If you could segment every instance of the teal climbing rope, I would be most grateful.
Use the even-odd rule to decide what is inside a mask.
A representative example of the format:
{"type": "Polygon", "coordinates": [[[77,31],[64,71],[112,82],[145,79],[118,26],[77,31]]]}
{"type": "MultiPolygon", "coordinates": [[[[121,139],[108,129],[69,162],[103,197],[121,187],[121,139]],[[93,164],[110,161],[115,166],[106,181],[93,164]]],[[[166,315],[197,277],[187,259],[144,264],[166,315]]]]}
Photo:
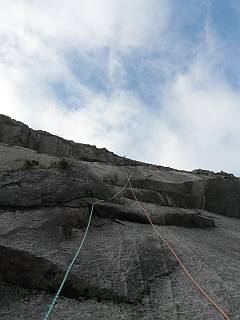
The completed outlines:
{"type": "MultiPolygon", "coordinates": [[[[92,218],[93,214],[93,210],[95,205],[101,202],[109,201],[114,199],[116,197],[125,189],[128,184],[128,179],[126,183],[123,187],[122,187],[120,191],[119,191],[112,197],[108,199],[104,200],[99,200],[92,204],[92,206],[88,222],[83,238],[77,251],[68,268],[60,285],[57,292],[54,297],[52,303],[51,303],[47,312],[43,319],[44,320],[48,320],[50,315],[51,314],[54,307],[65,283],[74,264],[82,248],[88,233],[92,218]]],[[[130,180],[135,170],[135,168],[134,168],[129,178],[130,180]]]]}
{"type": "MultiPolygon", "coordinates": [[[[71,263],[68,268],[56,294],[44,318],[44,320],[50,319],[49,318],[49,317],[58,298],[66,281],[71,270],[82,248],[86,238],[90,225],[93,213],[94,204],[93,203],[91,210],[88,222],[87,227],[82,240],[78,249],[71,263]]],[[[94,203],[97,204],[97,203],[98,202],[94,203]]]]}

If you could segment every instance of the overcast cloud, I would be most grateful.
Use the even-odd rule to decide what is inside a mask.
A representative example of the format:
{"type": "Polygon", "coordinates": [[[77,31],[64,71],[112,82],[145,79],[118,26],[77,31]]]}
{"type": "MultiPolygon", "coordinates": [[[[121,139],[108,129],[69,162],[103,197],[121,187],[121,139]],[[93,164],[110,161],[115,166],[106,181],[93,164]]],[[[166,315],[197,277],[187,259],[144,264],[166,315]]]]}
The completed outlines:
{"type": "Polygon", "coordinates": [[[26,123],[33,128],[46,130],[66,138],[107,148],[119,154],[140,160],[183,169],[205,168],[218,171],[223,170],[240,174],[239,165],[240,152],[238,146],[240,139],[239,123],[240,115],[239,63],[238,26],[240,11],[232,1],[215,2],[202,0],[197,3],[192,1],[162,0],[82,0],[76,1],[38,0],[0,0],[0,112],[26,123]]]}

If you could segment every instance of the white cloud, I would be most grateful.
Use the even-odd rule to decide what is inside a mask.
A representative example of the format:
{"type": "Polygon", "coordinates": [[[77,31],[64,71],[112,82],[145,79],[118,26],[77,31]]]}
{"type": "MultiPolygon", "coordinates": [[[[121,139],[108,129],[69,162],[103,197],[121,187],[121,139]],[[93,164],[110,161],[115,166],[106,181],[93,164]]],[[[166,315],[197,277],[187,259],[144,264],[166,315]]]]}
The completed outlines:
{"type": "Polygon", "coordinates": [[[208,34],[207,46],[203,47],[192,64],[186,72],[178,74],[174,82],[167,88],[164,98],[162,102],[164,106],[161,112],[161,121],[156,131],[156,137],[150,147],[153,151],[155,145],[156,147],[151,157],[160,163],[183,169],[205,168],[219,171],[224,170],[234,172],[239,174],[238,168],[240,155],[240,149],[237,147],[240,140],[239,121],[240,117],[240,92],[232,88],[225,80],[221,71],[217,69],[218,65],[218,51],[213,49],[214,39],[210,40],[208,34]],[[209,51],[208,40],[211,45],[209,51]]]}
{"type": "MultiPolygon", "coordinates": [[[[224,61],[224,52],[208,24],[204,30],[201,44],[197,45],[196,54],[189,63],[188,70],[179,71],[175,62],[168,61],[167,67],[162,61],[152,61],[157,72],[163,72],[166,79],[170,69],[172,74],[176,72],[176,77],[171,83],[163,84],[159,93],[159,110],[147,106],[129,90],[121,90],[121,84],[128,75],[122,64],[123,57],[137,50],[164,49],[164,45],[169,48],[175,48],[176,38],[167,32],[172,2],[163,0],[80,0],[56,1],[18,0],[10,1],[0,0],[0,113],[5,113],[38,129],[46,130],[72,140],[96,145],[136,159],[184,169],[193,169],[199,167],[220,170],[237,171],[240,154],[237,147],[240,140],[239,121],[240,112],[239,107],[240,93],[230,87],[217,67],[224,61]],[[100,67],[106,74],[110,89],[108,93],[100,93],[82,82],[69,67],[69,53],[76,51],[89,67],[94,69],[93,63],[104,64],[100,67]],[[59,99],[51,84],[63,82],[70,92],[67,101],[59,99]],[[99,62],[94,58],[99,51],[106,48],[110,52],[108,60],[99,62]],[[74,101],[74,109],[70,109],[69,100],[74,101]]],[[[184,58],[189,56],[179,46],[179,55],[184,58]]]]}
{"type": "Polygon", "coordinates": [[[144,144],[144,135],[139,141],[139,128],[143,132],[148,130],[150,117],[145,106],[129,92],[118,92],[108,98],[103,95],[98,95],[92,96],[84,107],[73,111],[62,108],[49,96],[41,97],[41,94],[36,95],[36,99],[31,108],[16,92],[14,87],[5,82],[5,86],[0,80],[0,85],[4,90],[6,96],[2,96],[1,101],[0,112],[8,110],[7,114],[30,125],[36,129],[46,130],[70,140],[78,141],[84,143],[97,145],[99,147],[106,147],[110,150],[124,154],[134,156],[144,144]]]}
{"type": "Polygon", "coordinates": [[[134,0],[130,1],[126,0],[81,0],[77,1],[71,0],[64,0],[60,2],[56,0],[40,1],[36,0],[8,1],[0,0],[1,9],[0,16],[1,26],[1,30],[17,33],[28,32],[35,34],[49,42],[48,45],[57,44],[63,47],[67,50],[69,46],[80,46],[89,49],[106,46],[111,43],[115,45],[118,49],[143,45],[152,38],[154,31],[157,32],[153,22],[158,22],[157,27],[158,33],[164,30],[168,18],[169,8],[166,0],[134,0]]]}
{"type": "Polygon", "coordinates": [[[135,126],[131,124],[132,112],[139,120],[143,112],[142,103],[135,98],[130,92],[122,92],[118,90],[118,85],[125,74],[119,58],[133,48],[150,45],[156,33],[155,23],[157,18],[158,37],[163,32],[168,18],[169,10],[165,0],[134,0],[130,2],[126,0],[117,0],[59,1],[53,0],[45,1],[23,0],[7,2],[0,0],[0,82],[1,98],[0,111],[29,124],[35,128],[48,130],[68,138],[109,147],[115,150],[121,150],[128,145],[127,140],[128,130],[135,126]],[[76,50],[88,60],[87,54],[108,46],[110,53],[109,63],[105,66],[108,79],[114,90],[110,95],[99,94],[82,83],[69,69],[67,53],[76,50]],[[69,106],[55,96],[51,86],[56,82],[63,82],[71,91],[72,98],[75,102],[75,111],[70,111],[69,106]]]}
{"type": "Polygon", "coordinates": [[[0,0],[0,63],[6,67],[11,66],[28,72],[31,79],[32,86],[44,86],[48,81],[63,80],[73,88],[77,87],[80,95],[91,94],[86,87],[80,85],[78,79],[74,79],[72,73],[68,69],[69,55],[74,51],[87,61],[89,54],[103,48],[109,48],[110,54],[105,68],[107,73],[110,87],[115,87],[117,83],[121,83],[125,75],[121,62],[122,55],[127,54],[132,48],[149,47],[154,44],[155,37],[161,38],[168,23],[170,9],[166,0],[100,0],[78,0],[64,0],[60,2],[56,0],[41,1],[33,0],[22,0],[8,1],[0,0]]]}

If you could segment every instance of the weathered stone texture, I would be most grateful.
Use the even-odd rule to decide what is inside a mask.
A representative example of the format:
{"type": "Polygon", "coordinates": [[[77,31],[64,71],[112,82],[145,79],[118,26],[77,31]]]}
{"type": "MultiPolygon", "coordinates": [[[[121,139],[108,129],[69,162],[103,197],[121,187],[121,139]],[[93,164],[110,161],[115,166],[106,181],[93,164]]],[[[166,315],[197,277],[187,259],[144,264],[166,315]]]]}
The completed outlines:
{"type": "Polygon", "coordinates": [[[167,247],[155,234],[146,216],[135,200],[129,185],[115,198],[111,199],[127,182],[122,165],[130,176],[132,172],[131,183],[138,199],[148,211],[152,221],[161,233],[171,244],[194,276],[221,304],[232,315],[232,319],[239,319],[239,294],[240,290],[239,257],[240,221],[226,216],[240,218],[240,179],[222,172],[218,174],[199,169],[193,173],[145,164],[120,157],[106,150],[87,145],[74,143],[41,131],[35,131],[21,123],[1,115],[0,120],[0,319],[41,319],[80,243],[86,228],[92,204],[101,199],[106,199],[94,207],[93,218],[87,238],[80,255],[71,272],[51,319],[127,319],[131,320],[170,319],[220,319],[216,311],[196,292],[180,270],[179,266],[167,247]]]}

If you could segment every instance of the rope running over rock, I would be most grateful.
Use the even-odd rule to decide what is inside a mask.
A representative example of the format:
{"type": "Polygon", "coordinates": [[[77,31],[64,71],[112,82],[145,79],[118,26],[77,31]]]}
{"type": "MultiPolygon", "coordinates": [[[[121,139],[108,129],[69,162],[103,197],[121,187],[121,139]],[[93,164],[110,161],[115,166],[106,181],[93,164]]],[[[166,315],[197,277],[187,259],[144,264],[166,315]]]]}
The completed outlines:
{"type": "Polygon", "coordinates": [[[125,173],[128,180],[129,185],[134,198],[138,204],[141,209],[143,210],[147,217],[151,225],[159,238],[165,243],[172,253],[177,261],[180,265],[186,275],[190,280],[193,284],[202,294],[217,310],[224,318],[226,320],[230,320],[229,316],[228,316],[222,308],[215,302],[213,300],[202,288],[193,277],[181,261],[174,249],[171,246],[164,238],[153,223],[146,209],[142,204],[137,198],[133,189],[132,185],[130,181],[132,175],[130,176],[129,177],[124,167],[122,167],[122,168],[125,173]]]}
{"type": "MultiPolygon", "coordinates": [[[[59,296],[65,283],[74,264],[82,248],[89,230],[90,225],[92,218],[94,206],[101,202],[110,201],[117,197],[126,187],[128,184],[128,180],[125,185],[121,188],[122,189],[115,194],[115,195],[108,199],[104,200],[99,200],[92,204],[92,206],[88,222],[83,238],[75,255],[72,260],[72,261],[69,266],[62,281],[56,294],[54,297],[52,302],[46,314],[43,319],[46,320],[48,320],[50,315],[52,312],[53,308],[56,303],[59,296]]],[[[135,170],[135,168],[134,168],[130,176],[130,178],[131,178],[135,170]]]]}

